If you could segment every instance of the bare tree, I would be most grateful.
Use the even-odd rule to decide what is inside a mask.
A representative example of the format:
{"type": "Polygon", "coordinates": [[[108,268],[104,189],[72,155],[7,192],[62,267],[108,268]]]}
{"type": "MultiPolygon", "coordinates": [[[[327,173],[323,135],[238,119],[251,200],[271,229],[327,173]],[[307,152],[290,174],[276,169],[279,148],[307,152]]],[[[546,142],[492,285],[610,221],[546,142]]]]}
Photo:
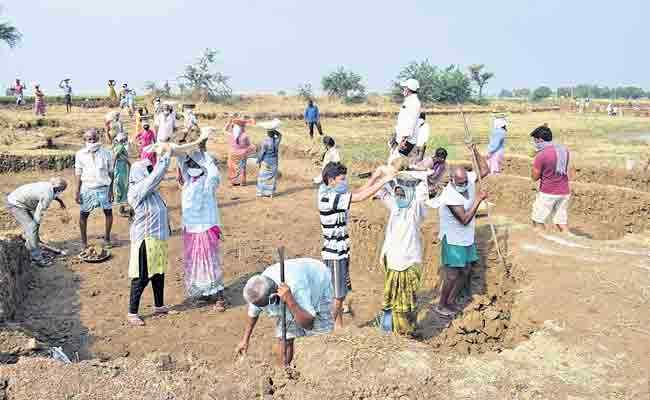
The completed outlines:
{"type": "Polygon", "coordinates": [[[479,100],[482,99],[483,90],[488,81],[494,77],[494,73],[490,72],[482,72],[485,66],[482,64],[475,64],[468,67],[470,73],[470,77],[477,85],[479,89],[478,96],[479,100]]]}
{"type": "Polygon", "coordinates": [[[178,78],[179,82],[185,85],[201,97],[203,101],[209,100],[221,100],[232,96],[232,90],[228,83],[230,78],[218,71],[211,72],[217,62],[218,51],[213,49],[208,48],[204,52],[202,56],[198,58],[195,64],[186,66],[184,73],[178,78]]]}

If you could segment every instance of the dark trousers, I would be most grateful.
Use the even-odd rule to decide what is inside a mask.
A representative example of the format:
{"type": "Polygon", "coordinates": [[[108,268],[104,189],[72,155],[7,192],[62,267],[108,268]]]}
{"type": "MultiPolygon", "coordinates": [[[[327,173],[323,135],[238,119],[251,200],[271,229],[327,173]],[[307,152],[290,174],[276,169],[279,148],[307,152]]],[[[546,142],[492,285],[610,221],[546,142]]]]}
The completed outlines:
{"type": "Polygon", "coordinates": [[[322,129],[320,122],[309,122],[308,125],[310,138],[313,138],[314,132],[314,127],[315,125],[318,130],[320,136],[324,135],[323,134],[322,129]]]}
{"type": "Polygon", "coordinates": [[[154,298],[154,303],[156,307],[161,307],[165,304],[163,300],[164,294],[164,274],[156,274],[150,278],[148,273],[147,262],[147,255],[145,242],[143,241],[139,250],[139,278],[132,279],[131,284],[130,296],[129,313],[134,314],[138,313],[140,301],[142,295],[149,282],[151,280],[154,298]]]}

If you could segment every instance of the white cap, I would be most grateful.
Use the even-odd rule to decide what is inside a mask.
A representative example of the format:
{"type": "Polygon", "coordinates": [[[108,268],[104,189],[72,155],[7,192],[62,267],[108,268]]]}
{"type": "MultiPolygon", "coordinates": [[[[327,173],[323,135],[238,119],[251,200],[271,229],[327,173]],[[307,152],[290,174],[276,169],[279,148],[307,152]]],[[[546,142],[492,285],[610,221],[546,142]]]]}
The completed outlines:
{"type": "Polygon", "coordinates": [[[400,87],[405,87],[412,91],[417,91],[420,87],[420,86],[419,82],[415,79],[412,78],[400,83],[400,87]]]}

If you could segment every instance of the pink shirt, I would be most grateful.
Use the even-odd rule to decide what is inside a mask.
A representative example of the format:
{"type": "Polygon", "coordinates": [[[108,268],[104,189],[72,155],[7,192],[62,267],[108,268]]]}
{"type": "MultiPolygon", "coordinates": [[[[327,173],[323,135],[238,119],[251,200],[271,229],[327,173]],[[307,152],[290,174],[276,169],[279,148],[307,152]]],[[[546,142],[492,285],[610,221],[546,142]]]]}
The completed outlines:
{"type": "MultiPolygon", "coordinates": [[[[555,172],[556,162],[557,158],[554,146],[550,146],[537,153],[533,163],[534,168],[540,171],[540,184],[539,189],[541,193],[556,195],[566,195],[570,194],[568,175],[557,175],[555,172]]],[[[569,154],[567,154],[567,163],[570,159],[569,154]]]]}
{"type": "Polygon", "coordinates": [[[230,138],[230,142],[231,152],[239,155],[243,155],[249,152],[251,144],[249,138],[245,132],[241,132],[239,136],[238,141],[231,133],[230,138]]]}
{"type": "Polygon", "coordinates": [[[24,86],[21,84],[16,84],[14,88],[15,89],[15,93],[19,95],[23,94],[24,86]]]}
{"type": "Polygon", "coordinates": [[[155,141],[155,133],[151,130],[142,130],[136,137],[137,142],[140,149],[140,159],[149,159],[154,167],[157,160],[156,153],[150,153],[143,150],[146,147],[154,143],[155,141]]]}

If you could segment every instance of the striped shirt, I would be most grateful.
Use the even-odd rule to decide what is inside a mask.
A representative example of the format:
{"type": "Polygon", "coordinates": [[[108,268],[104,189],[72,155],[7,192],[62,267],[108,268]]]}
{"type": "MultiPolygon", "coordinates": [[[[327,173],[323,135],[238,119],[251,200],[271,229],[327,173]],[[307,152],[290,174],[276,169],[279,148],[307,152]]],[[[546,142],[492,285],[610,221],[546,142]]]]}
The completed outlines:
{"type": "Polygon", "coordinates": [[[320,214],[320,220],[323,236],[322,259],[327,260],[337,260],[349,258],[349,253],[350,241],[347,228],[348,216],[352,196],[351,191],[340,195],[324,184],[319,188],[318,199],[318,206],[320,214]]]}
{"type": "Polygon", "coordinates": [[[159,192],[159,186],[164,178],[170,163],[170,156],[164,155],[157,163],[150,175],[136,183],[131,183],[128,192],[128,202],[134,211],[134,218],[130,230],[130,239],[132,243],[138,243],[146,238],[152,238],[160,240],[168,240],[170,232],[167,207],[159,192]]]}

